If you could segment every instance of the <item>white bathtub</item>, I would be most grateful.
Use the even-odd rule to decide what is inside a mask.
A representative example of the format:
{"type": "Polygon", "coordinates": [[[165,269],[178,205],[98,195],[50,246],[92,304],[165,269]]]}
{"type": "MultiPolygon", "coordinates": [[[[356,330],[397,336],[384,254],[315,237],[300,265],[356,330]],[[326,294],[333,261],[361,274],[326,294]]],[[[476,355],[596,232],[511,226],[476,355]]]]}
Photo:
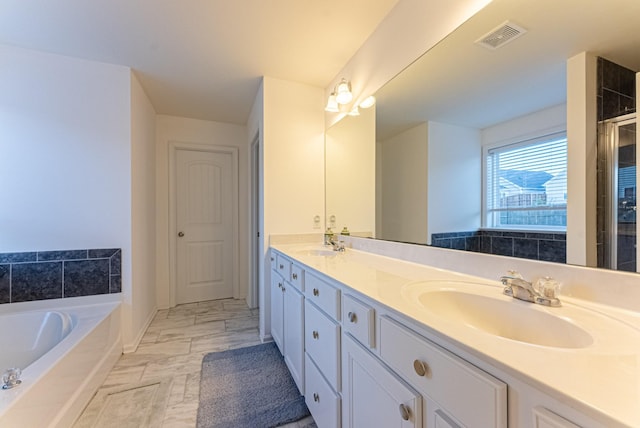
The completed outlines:
{"type": "Polygon", "coordinates": [[[67,428],[71,426],[104,380],[122,352],[120,325],[120,303],[111,299],[89,299],[72,299],[4,305],[0,311],[0,376],[8,368],[17,366],[22,369],[21,384],[9,390],[0,390],[0,427],[6,428],[21,427],[37,428],[42,427],[54,427],[67,428]],[[75,302],[74,306],[62,306],[75,302]]]}

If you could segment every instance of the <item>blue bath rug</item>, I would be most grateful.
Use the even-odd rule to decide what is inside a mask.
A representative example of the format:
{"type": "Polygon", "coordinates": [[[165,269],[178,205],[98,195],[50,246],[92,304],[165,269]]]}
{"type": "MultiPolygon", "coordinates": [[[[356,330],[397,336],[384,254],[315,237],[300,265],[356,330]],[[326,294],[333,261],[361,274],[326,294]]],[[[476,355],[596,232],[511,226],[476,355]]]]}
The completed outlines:
{"type": "Polygon", "coordinates": [[[207,354],[203,359],[201,375],[200,396],[197,418],[197,428],[259,428],[275,427],[300,420],[310,415],[309,411],[293,380],[274,342],[266,344],[207,354]]]}

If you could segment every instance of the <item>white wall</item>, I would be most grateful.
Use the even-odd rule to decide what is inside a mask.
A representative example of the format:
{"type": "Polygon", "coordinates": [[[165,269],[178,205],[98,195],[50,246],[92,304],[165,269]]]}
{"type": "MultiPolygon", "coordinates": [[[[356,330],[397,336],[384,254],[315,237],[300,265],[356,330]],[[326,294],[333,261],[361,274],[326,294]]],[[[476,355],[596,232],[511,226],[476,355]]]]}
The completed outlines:
{"type": "Polygon", "coordinates": [[[567,263],[588,266],[597,266],[596,228],[596,201],[597,177],[596,173],[597,157],[597,56],[584,52],[567,60],[567,131],[568,159],[567,192],[570,196],[567,201],[567,263]]]}
{"type": "Polygon", "coordinates": [[[428,127],[428,243],[431,244],[431,234],[436,233],[477,230],[480,226],[481,214],[481,190],[482,174],[481,167],[482,163],[480,130],[462,127],[430,121],[428,127]]]}
{"type": "Polygon", "coordinates": [[[333,232],[339,232],[346,226],[352,233],[356,233],[360,236],[373,236],[375,229],[375,124],[375,107],[360,110],[361,114],[357,116],[346,116],[339,122],[326,131],[325,152],[325,191],[326,215],[331,219],[333,215],[336,221],[333,225],[330,220],[326,223],[333,226],[333,232]]]}
{"type": "Polygon", "coordinates": [[[265,234],[310,233],[319,232],[312,227],[315,214],[324,217],[324,141],[323,99],[322,89],[306,85],[268,77],[264,77],[264,136],[264,164],[265,234]]]}
{"type": "Polygon", "coordinates": [[[156,312],[156,262],[155,258],[156,242],[155,170],[156,146],[156,112],[135,75],[131,73],[131,211],[132,226],[131,230],[132,250],[131,258],[132,272],[132,287],[124,293],[124,301],[130,301],[132,310],[124,315],[130,317],[132,340],[125,342],[125,351],[133,351],[156,312]]]}
{"type": "Polygon", "coordinates": [[[155,112],[129,68],[0,45],[0,180],[3,184],[3,199],[0,217],[0,252],[97,248],[122,248],[123,341],[126,349],[133,349],[155,309],[153,219],[155,210],[153,200],[154,175],[153,154],[155,112]]]}
{"type": "MultiPolygon", "coordinates": [[[[452,0],[444,1],[400,0],[367,40],[325,89],[325,101],[337,83],[344,77],[351,80],[354,97],[352,105],[357,105],[368,96],[373,94],[387,82],[402,70],[490,2],[490,0],[452,0]]],[[[328,126],[340,119],[338,114],[327,113],[326,118],[328,126]]]]}
{"type": "Polygon", "coordinates": [[[499,145],[504,145],[529,139],[556,132],[565,131],[567,124],[567,108],[566,104],[560,104],[520,117],[488,127],[482,130],[482,145],[489,147],[499,145]]]}
{"type": "Polygon", "coordinates": [[[123,248],[123,287],[130,288],[131,229],[130,72],[128,68],[21,49],[0,45],[0,180],[3,189],[0,213],[0,252],[119,247],[123,248]]]}
{"type": "MultiPolygon", "coordinates": [[[[264,76],[261,88],[256,98],[248,126],[252,131],[249,138],[253,138],[256,130],[260,129],[263,154],[263,237],[275,234],[316,233],[320,231],[313,228],[313,217],[320,214],[324,225],[324,100],[323,89],[264,76]]],[[[270,301],[268,289],[270,281],[270,266],[264,264],[267,256],[268,239],[264,241],[263,275],[260,284],[259,296],[260,316],[260,333],[263,338],[270,336],[270,301]]]]}
{"type": "Polygon", "coordinates": [[[378,179],[379,186],[378,199],[380,216],[377,220],[378,228],[376,238],[404,242],[427,243],[427,182],[428,146],[427,123],[422,123],[391,138],[378,142],[378,179]]]}
{"type": "Polygon", "coordinates": [[[159,308],[166,308],[170,306],[170,288],[169,215],[169,144],[173,142],[198,144],[206,146],[218,146],[237,147],[239,151],[239,259],[240,273],[239,279],[240,289],[243,293],[241,297],[245,297],[249,283],[248,238],[248,231],[246,226],[248,222],[248,161],[249,157],[246,126],[163,115],[158,115],[156,133],[156,205],[157,209],[156,238],[156,256],[157,266],[156,275],[158,304],[159,308]]]}

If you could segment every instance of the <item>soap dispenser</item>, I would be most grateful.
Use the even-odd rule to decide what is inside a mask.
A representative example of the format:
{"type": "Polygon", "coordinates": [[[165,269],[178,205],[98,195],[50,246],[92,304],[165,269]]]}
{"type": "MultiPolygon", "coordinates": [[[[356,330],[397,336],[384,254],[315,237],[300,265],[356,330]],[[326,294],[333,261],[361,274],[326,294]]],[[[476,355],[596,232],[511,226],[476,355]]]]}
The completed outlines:
{"type": "Polygon", "coordinates": [[[324,245],[332,245],[333,235],[333,233],[330,227],[327,227],[327,228],[324,234],[324,245]]]}

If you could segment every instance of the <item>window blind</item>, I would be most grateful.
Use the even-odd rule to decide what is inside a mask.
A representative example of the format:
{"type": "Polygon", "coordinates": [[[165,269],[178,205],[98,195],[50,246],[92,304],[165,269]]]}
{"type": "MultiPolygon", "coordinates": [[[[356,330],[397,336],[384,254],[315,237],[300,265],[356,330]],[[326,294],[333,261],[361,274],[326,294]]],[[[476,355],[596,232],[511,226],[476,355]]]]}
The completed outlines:
{"type": "Polygon", "coordinates": [[[523,228],[556,230],[566,228],[567,177],[567,143],[566,134],[556,134],[536,139],[489,149],[486,156],[486,190],[485,194],[486,214],[486,227],[495,228],[523,228]]]}

